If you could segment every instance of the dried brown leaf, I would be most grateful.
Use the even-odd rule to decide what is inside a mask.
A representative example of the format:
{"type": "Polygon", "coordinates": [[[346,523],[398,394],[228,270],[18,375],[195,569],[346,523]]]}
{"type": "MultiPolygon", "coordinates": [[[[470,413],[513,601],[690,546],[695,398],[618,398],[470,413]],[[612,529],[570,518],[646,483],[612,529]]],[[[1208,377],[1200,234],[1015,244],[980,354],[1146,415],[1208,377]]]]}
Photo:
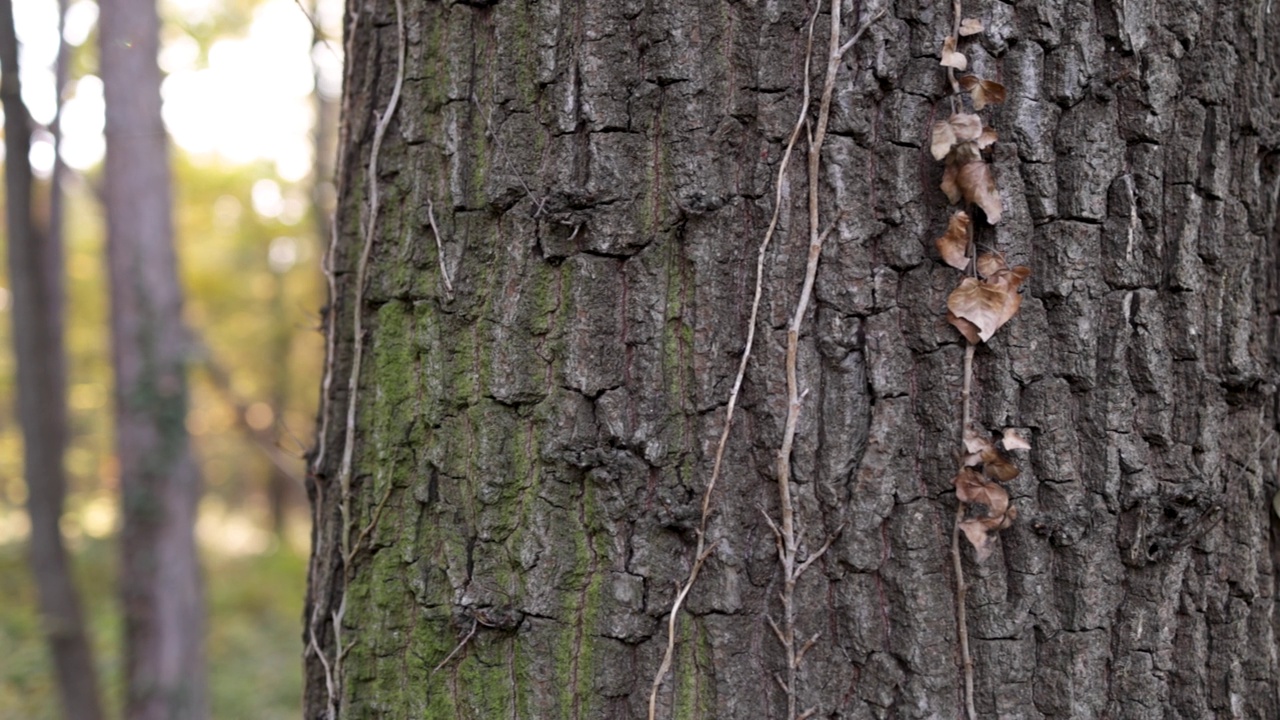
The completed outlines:
{"type": "Polygon", "coordinates": [[[956,38],[953,36],[947,36],[944,41],[940,55],[941,55],[940,65],[950,67],[962,71],[967,68],[967,59],[965,55],[956,51],[956,38]]]}
{"type": "Polygon", "coordinates": [[[940,186],[950,203],[954,204],[961,199],[961,193],[956,181],[958,174],[958,170],[955,165],[948,163],[943,174],[940,186]]]}
{"type": "Polygon", "coordinates": [[[984,26],[980,20],[973,18],[966,18],[961,21],[959,31],[959,35],[963,37],[980,33],[984,31],[984,26]]]}
{"type": "Polygon", "coordinates": [[[987,278],[987,283],[1002,290],[1005,294],[1005,303],[1000,314],[998,327],[1014,317],[1020,308],[1022,297],[1018,292],[1018,288],[1031,272],[1030,268],[1023,266],[1018,266],[1011,269],[997,271],[987,278]]]}
{"type": "Polygon", "coordinates": [[[1013,428],[1006,428],[1003,435],[1002,443],[1006,450],[1013,450],[1017,449],[1030,450],[1032,445],[1025,439],[1013,428]]]}
{"type": "Polygon", "coordinates": [[[935,160],[941,160],[945,158],[956,143],[956,137],[952,125],[946,121],[939,121],[934,123],[932,128],[931,145],[931,152],[935,160]]]}
{"type": "MultiPolygon", "coordinates": [[[[965,467],[953,479],[958,500],[967,505],[977,505],[986,509],[985,516],[968,518],[959,523],[959,527],[975,550],[979,563],[991,553],[992,532],[1009,527],[1017,517],[1017,509],[1010,504],[1008,493],[1002,486],[987,479],[975,470],[965,467]]],[[[966,445],[975,448],[983,447],[982,454],[997,453],[986,438],[979,436],[970,429],[966,431],[966,445]]]]}
{"type": "Polygon", "coordinates": [[[994,253],[984,253],[978,257],[976,264],[977,272],[984,277],[988,277],[992,276],[998,272],[1007,270],[1009,269],[1003,254],[998,252],[994,253]]]}
{"type": "Polygon", "coordinates": [[[977,149],[982,150],[994,144],[998,139],[998,135],[994,129],[988,127],[983,129],[982,134],[973,142],[977,149]]]}
{"type": "Polygon", "coordinates": [[[991,529],[997,530],[1009,528],[1017,518],[1019,514],[1017,508],[1014,506],[1010,505],[1006,511],[1003,517],[998,524],[991,526],[991,529]]]}
{"type": "Polygon", "coordinates": [[[987,477],[1000,482],[1007,482],[1015,478],[1020,474],[1020,470],[1006,457],[999,450],[993,449],[982,454],[983,464],[983,474],[987,477]]]}
{"type": "Polygon", "coordinates": [[[957,289],[948,296],[947,307],[957,317],[968,321],[978,327],[978,334],[982,341],[989,340],[1002,323],[1000,319],[1006,305],[1006,292],[974,278],[965,277],[957,289]]]}
{"type": "Polygon", "coordinates": [[[983,132],[983,124],[979,115],[964,113],[958,113],[952,115],[948,120],[958,142],[969,142],[977,140],[983,132]]]}
{"type": "MultiPolygon", "coordinates": [[[[959,328],[951,316],[968,321],[977,327],[980,339],[985,342],[1004,324],[1017,314],[1022,302],[1022,296],[1018,292],[1019,285],[1030,275],[1030,269],[1023,265],[1011,269],[994,271],[986,280],[980,281],[974,278],[964,278],[959,287],[948,296],[947,306],[950,313],[948,319],[959,328]]],[[[988,259],[986,265],[994,264],[993,260],[988,259]]]]}
{"type": "Polygon", "coordinates": [[[993,550],[992,538],[987,529],[986,525],[980,520],[965,520],[958,525],[964,533],[966,538],[975,550],[975,560],[980,563],[986,560],[991,554],[993,550]]]}
{"type": "Polygon", "coordinates": [[[1007,491],[996,483],[985,479],[981,474],[970,468],[964,468],[953,479],[958,499],[968,504],[978,504],[986,507],[988,511],[987,518],[998,518],[1004,515],[1009,506],[1009,499],[1007,491]]]}
{"type": "Polygon", "coordinates": [[[984,105],[997,104],[1004,103],[1007,97],[1007,92],[1005,86],[998,82],[983,79],[979,86],[983,94],[984,105]]]}
{"type": "Polygon", "coordinates": [[[969,262],[967,252],[969,243],[968,230],[970,223],[970,217],[963,211],[957,211],[952,215],[945,233],[936,239],[935,243],[943,260],[949,265],[960,270],[967,269],[969,262]]]}
{"type": "Polygon", "coordinates": [[[947,313],[947,320],[951,324],[973,345],[978,345],[981,341],[979,328],[971,322],[957,316],[949,310],[947,313]]]}
{"type": "Polygon", "coordinates": [[[969,427],[964,430],[963,442],[968,453],[981,453],[993,449],[993,445],[988,438],[980,434],[972,427],[969,427]]]}
{"type": "Polygon", "coordinates": [[[995,225],[1000,221],[1002,214],[1002,202],[989,166],[982,159],[965,163],[959,167],[955,181],[964,199],[981,207],[986,214],[988,222],[995,225]]]}
{"type": "Polygon", "coordinates": [[[1005,87],[1001,83],[983,79],[973,75],[968,75],[959,78],[958,83],[964,90],[970,93],[973,103],[974,109],[978,111],[984,109],[986,105],[1003,103],[1007,95],[1005,87]]]}

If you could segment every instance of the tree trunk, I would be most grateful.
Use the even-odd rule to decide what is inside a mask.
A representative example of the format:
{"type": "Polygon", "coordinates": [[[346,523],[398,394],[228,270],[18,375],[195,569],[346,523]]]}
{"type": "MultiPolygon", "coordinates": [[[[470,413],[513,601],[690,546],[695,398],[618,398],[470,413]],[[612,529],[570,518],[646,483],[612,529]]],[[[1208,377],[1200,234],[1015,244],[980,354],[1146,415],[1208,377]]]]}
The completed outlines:
{"type": "MultiPolygon", "coordinates": [[[[806,138],[818,138],[831,13],[828,3],[528,1],[405,4],[384,0],[349,0],[337,225],[322,424],[309,487],[316,516],[307,629],[307,717],[645,718],[657,674],[656,718],[962,718],[965,680],[951,554],[965,341],[946,320],[947,297],[960,278],[933,249],[951,214],[930,149],[930,126],[951,108],[938,51],[957,19],[949,2],[893,4],[839,62],[812,214],[806,138]],[[801,304],[792,403],[787,378],[787,330],[801,298],[810,248],[828,227],[807,312],[801,304]],[[806,97],[808,114],[781,184],[774,183],[806,97]],[[736,407],[716,485],[702,514],[729,408],[736,407]],[[672,664],[661,674],[670,612],[679,598],[672,664]],[[793,443],[780,462],[791,405],[799,408],[793,443]],[[778,228],[755,264],[776,207],[778,228]],[[740,395],[734,379],[749,347],[740,395]],[[789,540],[782,501],[794,507],[789,540]]],[[[963,11],[987,29],[959,42],[973,72],[1005,84],[1009,100],[982,113],[1000,137],[992,156],[1005,217],[977,228],[977,244],[1032,268],[1019,315],[975,352],[972,423],[984,433],[1017,427],[1032,442],[1007,490],[1020,514],[982,564],[964,547],[965,607],[978,717],[1061,718],[1278,717],[1280,677],[1269,513],[1276,482],[1277,195],[1280,191],[1280,17],[1261,2],[966,2],[963,11]]],[[[841,43],[880,7],[846,2],[841,43]]]]}
{"type": "MultiPolygon", "coordinates": [[[[0,86],[5,122],[5,181],[8,269],[13,298],[12,309],[14,352],[17,368],[17,412],[23,432],[23,466],[28,492],[27,505],[31,521],[30,564],[37,588],[40,614],[56,676],[63,717],[90,720],[102,718],[96,668],[60,527],[66,490],[66,477],[63,462],[67,439],[65,376],[66,366],[63,336],[63,277],[60,202],[51,202],[48,233],[42,232],[33,213],[33,180],[29,157],[31,124],[21,96],[18,67],[19,55],[11,0],[0,0],[0,64],[4,71],[0,86]]],[[[59,189],[50,191],[56,201],[59,189]]]]}
{"type": "Polygon", "coordinates": [[[115,367],[116,441],[121,470],[123,563],[121,572],[126,660],[126,716],[132,720],[201,719],[207,717],[202,586],[193,530],[201,483],[185,428],[187,344],[181,318],[181,298],[174,253],[167,140],[160,114],[160,74],[156,62],[159,23],[154,0],[102,0],[99,25],[106,117],[105,203],[108,228],[107,258],[110,279],[113,362],[115,367]]]}

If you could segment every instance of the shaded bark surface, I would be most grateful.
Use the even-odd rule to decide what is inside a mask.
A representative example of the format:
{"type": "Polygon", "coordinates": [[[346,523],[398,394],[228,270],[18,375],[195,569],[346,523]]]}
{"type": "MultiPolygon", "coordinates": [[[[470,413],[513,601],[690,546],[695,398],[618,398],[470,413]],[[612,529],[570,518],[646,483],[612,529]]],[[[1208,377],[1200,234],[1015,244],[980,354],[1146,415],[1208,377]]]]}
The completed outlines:
{"type": "MultiPolygon", "coordinates": [[[[345,717],[640,718],[665,645],[663,617],[690,568],[699,507],[746,334],[757,246],[773,209],[773,178],[800,103],[806,24],[814,6],[796,2],[520,2],[407,5],[405,88],[379,158],[380,211],[364,298],[352,297],[367,219],[371,137],[394,87],[399,43],[393,2],[349,1],[333,342],[324,445],[309,484],[317,519],[308,601],[307,717],[345,717]],[[344,529],[337,476],[349,402],[357,402],[351,512],[344,529]],[[346,391],[355,341],[365,343],[357,398],[346,391]],[[442,281],[430,212],[439,227],[453,294],[442,281]],[[342,536],[367,538],[343,568],[342,536]],[[353,312],[362,312],[363,338],[353,338],[353,312]]],[[[1009,492],[1022,514],[982,566],[965,557],[979,715],[1030,718],[1278,717],[1280,709],[1270,510],[1275,481],[1278,136],[1280,15],[1259,2],[969,2],[964,9],[988,30],[960,44],[976,71],[1008,86],[1009,101],[988,113],[1006,219],[977,238],[1034,270],[1020,315],[976,354],[975,421],[987,430],[1020,427],[1034,444],[1009,492]]],[[[799,707],[840,718],[957,718],[964,712],[950,558],[963,341],[945,321],[945,300],[957,278],[932,249],[949,213],[927,145],[930,122],[948,110],[937,51],[952,22],[950,3],[897,2],[845,58],[822,167],[824,214],[844,213],[825,246],[798,362],[804,401],[791,465],[803,556],[839,534],[797,587],[800,636],[821,635],[799,668],[799,707]]],[[[765,619],[778,614],[779,566],[764,512],[776,516],[775,458],[785,421],[784,330],[800,289],[808,237],[803,167],[797,162],[785,186],[779,235],[767,258],[759,331],[708,532],[716,546],[685,606],[673,670],[658,697],[661,718],[782,717],[783,651],[765,619]]],[[[875,8],[850,6],[848,33],[875,8]]]]}
{"type": "Polygon", "coordinates": [[[187,401],[186,370],[188,343],[182,324],[181,297],[174,254],[168,141],[160,115],[160,74],[157,64],[159,21],[154,0],[104,0],[100,4],[99,32],[101,72],[104,86],[106,151],[103,186],[108,229],[107,258],[110,282],[112,354],[115,376],[115,428],[122,497],[121,587],[124,622],[126,699],[124,715],[132,720],[202,719],[208,717],[204,649],[204,604],[193,529],[201,482],[185,428],[187,401]]]}
{"type": "Polygon", "coordinates": [[[23,467],[28,493],[27,508],[32,523],[29,544],[30,567],[37,586],[39,610],[56,676],[59,699],[64,717],[96,720],[102,717],[97,677],[78,594],[73,580],[60,526],[66,491],[66,477],[63,461],[67,438],[62,264],[59,191],[53,187],[47,233],[35,219],[32,170],[29,162],[31,122],[21,96],[18,67],[19,52],[11,0],[0,0],[0,65],[4,73],[0,86],[5,122],[5,204],[9,284],[12,291],[12,329],[17,370],[17,413],[23,433],[23,467]]]}

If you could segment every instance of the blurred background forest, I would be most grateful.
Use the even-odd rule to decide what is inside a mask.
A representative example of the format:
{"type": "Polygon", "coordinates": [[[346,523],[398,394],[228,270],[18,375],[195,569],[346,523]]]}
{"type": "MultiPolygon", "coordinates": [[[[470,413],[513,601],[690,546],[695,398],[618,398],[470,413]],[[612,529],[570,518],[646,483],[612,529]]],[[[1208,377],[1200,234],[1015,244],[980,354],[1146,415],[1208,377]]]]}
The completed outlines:
{"type": "MultiPolygon", "coordinates": [[[[296,718],[300,709],[301,615],[310,524],[302,484],[302,454],[311,441],[323,354],[320,319],[325,284],[319,268],[333,190],[327,179],[341,78],[341,3],[334,0],[160,0],[163,117],[172,142],[175,232],[186,319],[194,347],[186,428],[194,440],[205,486],[196,531],[207,588],[210,701],[214,718],[296,718]]],[[[61,45],[71,54],[62,98],[60,156],[64,164],[67,384],[71,438],[65,458],[69,488],[61,527],[70,549],[103,687],[107,717],[120,717],[122,685],[118,567],[119,477],[112,430],[112,384],[103,213],[98,191],[103,157],[103,84],[97,75],[96,2],[69,0],[60,32],[59,0],[15,0],[14,11],[20,50],[22,97],[36,127],[29,159],[36,177],[35,204],[47,197],[56,158],[50,127],[60,103],[55,69],[61,45]]],[[[0,649],[0,718],[54,719],[60,713],[24,547],[29,533],[20,430],[17,420],[9,289],[0,286],[0,649]]]]}

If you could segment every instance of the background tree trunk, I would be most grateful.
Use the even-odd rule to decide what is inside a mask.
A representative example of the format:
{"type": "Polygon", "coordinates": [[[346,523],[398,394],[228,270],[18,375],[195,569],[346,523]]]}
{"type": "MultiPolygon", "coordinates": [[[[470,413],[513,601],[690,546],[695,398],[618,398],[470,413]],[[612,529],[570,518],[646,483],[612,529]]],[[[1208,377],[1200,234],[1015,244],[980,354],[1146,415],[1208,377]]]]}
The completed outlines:
{"type": "MultiPolygon", "coordinates": [[[[307,717],[641,718],[666,644],[664,618],[692,565],[699,511],[747,332],[758,246],[774,208],[774,177],[800,106],[810,3],[534,1],[408,4],[402,35],[391,0],[349,0],[329,377],[310,489],[317,519],[308,604],[307,717]],[[400,43],[408,49],[402,89],[372,178],[367,169],[398,81],[400,43]],[[381,209],[373,226],[367,281],[358,279],[375,181],[381,209]],[[351,430],[349,492],[339,481],[351,430]]],[[[1261,2],[969,2],[963,10],[988,30],[960,43],[974,70],[1008,86],[1009,102],[985,113],[1001,137],[993,159],[1006,210],[1000,226],[979,228],[977,242],[1034,269],[1020,315],[976,354],[975,422],[987,431],[1022,427],[1034,446],[1009,490],[1022,515],[981,566],[965,548],[968,620],[980,717],[1061,718],[1278,717],[1280,673],[1268,515],[1275,486],[1278,134],[1280,17],[1261,2]]],[[[961,717],[963,702],[950,554],[963,341],[945,319],[945,299],[958,279],[932,248],[950,213],[928,147],[930,123],[949,110],[937,52],[952,25],[951,2],[897,3],[844,58],[821,169],[822,213],[839,220],[821,255],[814,301],[800,337],[799,384],[805,394],[791,464],[803,559],[835,540],[797,586],[798,635],[818,638],[798,669],[798,707],[846,718],[961,717]]],[[[804,163],[794,160],[783,187],[779,231],[764,260],[762,315],[707,534],[714,548],[680,615],[675,663],[658,696],[660,718],[784,717],[784,653],[766,618],[778,618],[782,578],[767,515],[777,517],[775,463],[785,420],[784,331],[799,294],[808,243],[804,163]]],[[[812,81],[820,88],[828,13],[818,16],[812,81]]],[[[846,4],[845,38],[881,4],[846,4]]]]}
{"type": "Polygon", "coordinates": [[[66,491],[66,476],[63,461],[67,441],[66,366],[63,336],[63,272],[60,203],[56,173],[52,183],[48,227],[41,228],[34,211],[33,177],[29,160],[31,122],[22,99],[19,78],[19,52],[11,0],[0,0],[0,67],[4,68],[0,89],[5,121],[5,205],[9,280],[13,298],[11,315],[17,373],[17,412],[23,432],[23,467],[28,493],[27,505],[31,520],[30,565],[37,587],[40,613],[55,670],[62,711],[66,718],[97,720],[102,717],[97,674],[78,595],[70,568],[60,526],[66,491]]]}
{"type": "Polygon", "coordinates": [[[204,650],[204,604],[193,530],[201,483],[185,428],[187,340],[182,324],[181,296],[176,269],[171,212],[171,177],[166,136],[160,113],[160,73],[156,63],[159,23],[154,0],[103,0],[100,4],[99,32],[106,113],[106,153],[104,190],[108,229],[107,255],[110,284],[116,412],[115,427],[123,507],[121,583],[125,618],[126,686],[125,716],[133,720],[203,719],[208,715],[204,650]]]}

